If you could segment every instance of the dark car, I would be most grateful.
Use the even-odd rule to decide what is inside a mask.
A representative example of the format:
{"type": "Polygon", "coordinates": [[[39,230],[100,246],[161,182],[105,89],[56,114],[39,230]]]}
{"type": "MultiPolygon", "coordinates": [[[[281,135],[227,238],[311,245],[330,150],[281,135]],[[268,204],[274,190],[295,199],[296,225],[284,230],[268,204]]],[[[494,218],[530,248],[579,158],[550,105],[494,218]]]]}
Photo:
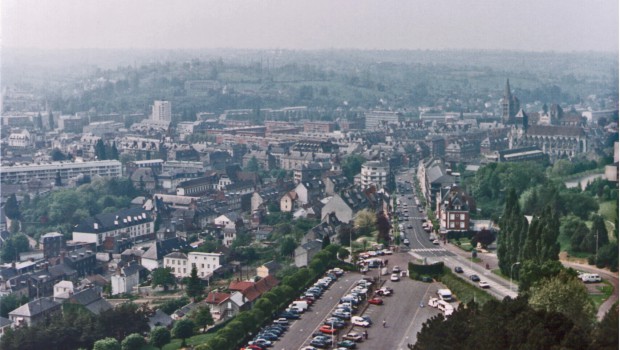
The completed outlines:
{"type": "Polygon", "coordinates": [[[454,272],[458,273],[462,273],[464,272],[462,268],[463,267],[457,266],[454,268],[454,272]]]}
{"type": "Polygon", "coordinates": [[[328,348],[329,346],[330,345],[326,342],[322,340],[318,339],[313,339],[310,343],[310,345],[319,348],[328,348]]]}
{"type": "Polygon", "coordinates": [[[300,317],[299,315],[291,312],[282,312],[279,316],[279,317],[289,319],[299,319],[300,317]]]}
{"type": "Polygon", "coordinates": [[[338,347],[343,347],[349,349],[355,349],[356,347],[356,343],[350,340],[344,340],[342,341],[337,343],[338,347]]]}
{"type": "Polygon", "coordinates": [[[473,275],[469,275],[471,276],[469,277],[471,281],[478,282],[480,281],[480,277],[478,275],[474,274],[473,275]]]}

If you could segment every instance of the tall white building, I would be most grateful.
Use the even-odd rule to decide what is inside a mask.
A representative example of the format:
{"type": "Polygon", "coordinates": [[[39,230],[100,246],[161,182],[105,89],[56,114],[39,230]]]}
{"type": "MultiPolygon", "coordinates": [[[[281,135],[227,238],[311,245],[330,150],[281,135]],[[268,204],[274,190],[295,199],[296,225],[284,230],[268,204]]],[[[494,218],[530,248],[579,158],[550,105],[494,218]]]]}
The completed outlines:
{"type": "Polygon", "coordinates": [[[155,100],[152,108],[152,112],[151,119],[161,121],[171,121],[171,105],[169,101],[163,101],[155,100]]]}
{"type": "Polygon", "coordinates": [[[387,185],[388,178],[389,172],[389,165],[378,161],[368,161],[363,164],[361,170],[361,182],[362,188],[367,188],[374,184],[377,189],[382,188],[387,185]]]}

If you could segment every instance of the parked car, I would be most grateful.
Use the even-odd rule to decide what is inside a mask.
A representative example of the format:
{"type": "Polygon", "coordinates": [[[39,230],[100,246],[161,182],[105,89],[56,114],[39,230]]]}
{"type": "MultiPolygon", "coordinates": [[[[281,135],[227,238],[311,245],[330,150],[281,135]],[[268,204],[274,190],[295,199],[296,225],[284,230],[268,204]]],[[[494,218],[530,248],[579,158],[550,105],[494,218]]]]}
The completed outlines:
{"type": "Polygon", "coordinates": [[[394,266],[392,269],[392,273],[399,273],[401,272],[401,268],[398,266],[394,266]]]}
{"type": "Polygon", "coordinates": [[[370,299],[369,298],[368,303],[371,304],[377,305],[381,305],[383,304],[383,300],[382,299],[377,297],[374,297],[370,299]]]}
{"type": "Polygon", "coordinates": [[[395,282],[400,281],[400,278],[398,273],[393,273],[390,278],[391,281],[395,282]]]}
{"type": "Polygon", "coordinates": [[[362,317],[358,316],[355,316],[351,318],[351,323],[356,326],[367,327],[371,326],[369,325],[371,324],[362,317]]]}
{"type": "Polygon", "coordinates": [[[404,240],[403,238],[403,243],[404,245],[409,246],[410,244],[410,243],[409,239],[405,238],[404,240]]]}
{"type": "Polygon", "coordinates": [[[324,325],[319,328],[319,330],[320,332],[328,334],[333,334],[338,332],[338,329],[332,327],[328,325],[324,325]]]}
{"type": "Polygon", "coordinates": [[[349,340],[359,342],[361,342],[363,339],[363,335],[359,333],[355,332],[351,332],[342,337],[344,338],[342,339],[349,340]]]}
{"type": "Polygon", "coordinates": [[[276,320],[274,320],[274,323],[280,324],[284,324],[288,325],[289,322],[288,319],[284,318],[279,318],[276,320]]]}
{"type": "Polygon", "coordinates": [[[463,271],[462,267],[458,266],[457,265],[454,269],[454,272],[457,273],[463,273],[463,271]]]}
{"type": "Polygon", "coordinates": [[[312,339],[312,341],[310,343],[311,346],[318,348],[324,349],[329,347],[329,343],[319,339],[312,339]]]}
{"type": "Polygon", "coordinates": [[[490,284],[488,282],[484,281],[480,281],[479,283],[479,287],[485,289],[486,289],[490,288],[490,284]]]}
{"type": "Polygon", "coordinates": [[[473,274],[469,276],[470,280],[474,282],[479,282],[480,280],[479,276],[475,274],[473,274]]]}
{"type": "Polygon", "coordinates": [[[344,340],[342,341],[337,343],[338,348],[339,347],[342,347],[348,349],[355,349],[357,345],[356,343],[350,340],[344,340]]]}

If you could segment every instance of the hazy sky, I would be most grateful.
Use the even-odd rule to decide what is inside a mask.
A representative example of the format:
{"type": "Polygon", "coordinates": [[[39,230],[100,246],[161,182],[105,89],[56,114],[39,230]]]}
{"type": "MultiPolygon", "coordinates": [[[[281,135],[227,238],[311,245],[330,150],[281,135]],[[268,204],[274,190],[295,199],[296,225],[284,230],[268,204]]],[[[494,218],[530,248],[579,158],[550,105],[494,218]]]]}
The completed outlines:
{"type": "Polygon", "coordinates": [[[404,0],[400,1],[380,0],[375,1],[363,0],[256,0],[252,1],[220,0],[2,0],[0,6],[2,30],[1,37],[3,47],[55,48],[272,48],[295,49],[349,48],[370,49],[486,49],[578,51],[587,50],[619,52],[618,0],[404,0]]]}

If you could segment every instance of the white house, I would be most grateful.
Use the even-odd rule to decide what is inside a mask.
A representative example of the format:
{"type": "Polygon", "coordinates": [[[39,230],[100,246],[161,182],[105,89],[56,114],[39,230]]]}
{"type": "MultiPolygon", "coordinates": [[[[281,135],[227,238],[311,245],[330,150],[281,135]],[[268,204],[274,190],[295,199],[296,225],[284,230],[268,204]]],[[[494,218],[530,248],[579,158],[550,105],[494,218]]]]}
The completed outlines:
{"type": "Polygon", "coordinates": [[[180,278],[191,276],[191,271],[194,265],[197,270],[197,274],[199,278],[207,278],[211,276],[215,270],[221,266],[222,253],[214,253],[192,252],[186,254],[179,252],[174,252],[164,256],[164,267],[170,267],[175,277],[180,278]]]}
{"type": "Polygon", "coordinates": [[[132,292],[134,287],[136,287],[139,283],[139,273],[140,265],[134,263],[120,269],[116,273],[111,276],[112,295],[123,294],[127,294],[132,292]]]}
{"type": "Polygon", "coordinates": [[[214,224],[220,226],[224,228],[233,229],[235,229],[235,222],[239,219],[239,215],[233,212],[229,212],[229,213],[221,215],[218,217],[214,219],[214,224]]]}

